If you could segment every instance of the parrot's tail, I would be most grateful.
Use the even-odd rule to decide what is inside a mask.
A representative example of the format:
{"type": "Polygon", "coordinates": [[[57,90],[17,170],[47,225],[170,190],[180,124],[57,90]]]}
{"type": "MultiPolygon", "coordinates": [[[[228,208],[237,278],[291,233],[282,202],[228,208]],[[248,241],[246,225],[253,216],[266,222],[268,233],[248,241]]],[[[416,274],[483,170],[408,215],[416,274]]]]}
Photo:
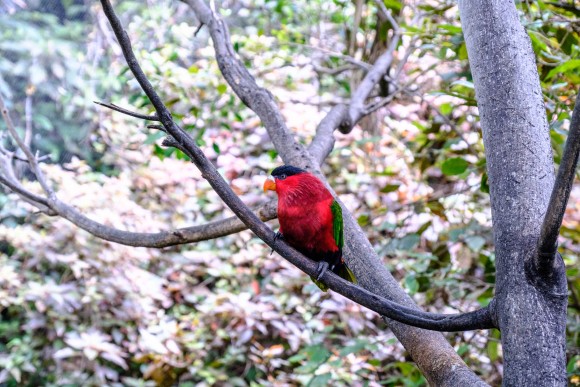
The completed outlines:
{"type": "MultiPolygon", "coordinates": [[[[358,282],[354,274],[348,267],[345,262],[341,260],[341,261],[338,265],[334,267],[332,271],[339,276],[344,279],[356,285],[358,282]]],[[[326,292],[329,289],[326,285],[312,277],[311,279],[321,290],[326,292]]]]}
{"type": "Polygon", "coordinates": [[[342,262],[335,270],[335,273],[341,277],[342,278],[354,284],[357,284],[358,282],[354,274],[346,264],[346,263],[342,262]]]}

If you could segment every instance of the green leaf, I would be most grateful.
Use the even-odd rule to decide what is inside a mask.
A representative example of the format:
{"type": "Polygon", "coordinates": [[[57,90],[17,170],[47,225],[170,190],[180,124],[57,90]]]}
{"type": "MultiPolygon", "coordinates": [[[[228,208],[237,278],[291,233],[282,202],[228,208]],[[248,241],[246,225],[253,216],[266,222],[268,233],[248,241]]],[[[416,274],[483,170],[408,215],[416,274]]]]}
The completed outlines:
{"type": "Polygon", "coordinates": [[[166,134],[162,132],[157,132],[149,134],[143,144],[150,145],[157,142],[157,140],[166,136],[166,134]]]}
{"type": "Polygon", "coordinates": [[[473,82],[472,82],[465,80],[457,80],[451,83],[452,88],[453,87],[458,86],[466,87],[465,88],[473,90],[475,89],[473,82]]]}
{"type": "Polygon", "coordinates": [[[454,25],[447,24],[443,24],[438,26],[439,28],[452,34],[460,34],[462,31],[461,27],[454,25]]]}
{"type": "Polygon", "coordinates": [[[387,8],[388,8],[395,11],[400,11],[402,7],[402,5],[400,1],[394,0],[383,0],[383,2],[387,8]]]}
{"type": "Polygon", "coordinates": [[[546,39],[543,35],[535,31],[528,30],[528,34],[530,38],[535,52],[542,52],[540,51],[548,52],[548,47],[544,41],[542,40],[546,39]]]}
{"type": "Polygon", "coordinates": [[[320,365],[327,361],[330,358],[331,354],[323,345],[319,345],[309,347],[305,350],[308,360],[305,364],[295,369],[296,372],[309,374],[314,372],[318,369],[320,365]]]}
{"type": "Polygon", "coordinates": [[[468,246],[471,250],[475,252],[479,252],[483,247],[484,246],[486,241],[485,238],[475,235],[477,236],[470,236],[465,239],[466,242],[468,246]]]}
{"type": "Polygon", "coordinates": [[[217,90],[220,95],[223,95],[227,90],[227,85],[224,84],[220,84],[217,86],[217,90]]]}
{"type": "Polygon", "coordinates": [[[453,106],[449,103],[445,103],[440,106],[440,111],[443,115],[447,115],[451,113],[453,110],[453,106]]]}
{"type": "Polygon", "coordinates": [[[580,68],[580,59],[573,59],[575,60],[570,60],[558,66],[553,69],[548,73],[547,78],[549,80],[553,78],[556,74],[563,73],[580,68]]]}
{"type": "Polygon", "coordinates": [[[398,190],[400,186],[400,184],[387,184],[387,185],[383,187],[380,191],[382,193],[387,193],[394,192],[398,190]]]}
{"type": "Polygon", "coordinates": [[[312,387],[323,387],[327,386],[331,378],[331,373],[323,373],[325,374],[317,375],[314,377],[308,382],[307,386],[312,387]]]}
{"type": "Polygon", "coordinates": [[[297,363],[301,361],[302,360],[306,359],[306,355],[304,353],[301,353],[294,355],[287,359],[290,363],[297,363]]]}
{"type": "Polygon", "coordinates": [[[216,145],[218,144],[214,142],[212,145],[214,151],[218,154],[220,154],[220,149],[218,145],[216,145]]]}
{"type": "Polygon", "coordinates": [[[466,43],[464,42],[460,47],[458,51],[458,56],[460,60],[467,60],[468,58],[468,52],[466,47],[466,43]]]}
{"type": "Polygon", "coordinates": [[[490,188],[488,184],[488,178],[487,173],[484,172],[482,175],[480,187],[481,192],[488,193],[490,192],[490,188]]]}
{"type": "Polygon", "coordinates": [[[363,227],[369,224],[370,219],[369,215],[365,214],[361,214],[357,219],[357,224],[358,222],[359,226],[363,227]]]}
{"type": "Polygon", "coordinates": [[[457,175],[461,174],[466,171],[468,166],[468,162],[462,158],[457,157],[455,158],[451,158],[444,161],[442,165],[442,173],[448,176],[457,175]]]}
{"type": "Polygon", "coordinates": [[[405,278],[405,286],[409,291],[410,295],[416,294],[419,289],[419,283],[413,273],[405,278]]]}
{"type": "Polygon", "coordinates": [[[469,349],[469,345],[465,344],[461,344],[457,350],[457,354],[460,356],[461,356],[466,353],[469,349]]]}
{"type": "Polygon", "coordinates": [[[409,234],[398,240],[397,247],[398,250],[408,251],[413,249],[414,248],[418,245],[420,241],[420,237],[419,235],[414,233],[415,234],[409,234]]]}
{"type": "Polygon", "coordinates": [[[580,356],[578,355],[574,355],[570,360],[567,365],[567,372],[569,373],[573,373],[575,370],[576,372],[578,368],[576,364],[580,361],[580,356]]]}
{"type": "Polygon", "coordinates": [[[489,358],[492,362],[496,361],[499,357],[499,331],[495,330],[492,330],[491,333],[490,337],[488,341],[486,350],[489,358]]]}
{"type": "Polygon", "coordinates": [[[348,355],[352,353],[356,353],[367,348],[370,344],[365,340],[358,340],[356,343],[342,348],[339,353],[341,357],[347,356],[348,355]]]}

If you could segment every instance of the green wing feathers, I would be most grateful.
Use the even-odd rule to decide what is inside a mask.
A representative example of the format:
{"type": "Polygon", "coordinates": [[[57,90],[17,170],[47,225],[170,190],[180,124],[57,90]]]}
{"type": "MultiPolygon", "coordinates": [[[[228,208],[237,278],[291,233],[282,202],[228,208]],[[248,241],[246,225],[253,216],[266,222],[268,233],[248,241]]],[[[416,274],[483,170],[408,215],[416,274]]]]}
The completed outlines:
{"type": "MultiPolygon", "coordinates": [[[[338,247],[342,250],[344,243],[344,236],[342,210],[338,202],[334,200],[331,205],[331,209],[333,217],[333,233],[335,241],[338,247]]],[[[341,263],[336,270],[336,274],[348,281],[352,283],[357,284],[356,278],[354,274],[348,267],[341,257],[341,263]]]]}
{"type": "MultiPolygon", "coordinates": [[[[342,209],[336,200],[334,200],[331,205],[332,216],[333,218],[333,237],[338,247],[341,252],[344,245],[342,209]]],[[[352,283],[357,284],[356,278],[353,272],[349,269],[341,256],[340,263],[333,268],[333,272],[344,279],[352,283]]],[[[312,281],[323,291],[327,291],[328,287],[324,284],[313,277],[311,277],[312,281]]]]}
{"type": "Polygon", "coordinates": [[[343,223],[342,210],[338,202],[334,200],[331,205],[331,209],[333,217],[333,233],[335,241],[338,247],[342,249],[344,244],[343,231],[343,223]]]}

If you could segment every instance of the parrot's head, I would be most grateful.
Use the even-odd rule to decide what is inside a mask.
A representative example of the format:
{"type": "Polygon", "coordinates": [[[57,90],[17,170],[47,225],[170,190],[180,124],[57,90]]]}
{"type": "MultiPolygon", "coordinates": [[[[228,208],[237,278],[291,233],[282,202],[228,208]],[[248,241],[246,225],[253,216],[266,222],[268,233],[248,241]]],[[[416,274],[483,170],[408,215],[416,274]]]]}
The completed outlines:
{"type": "Polygon", "coordinates": [[[286,192],[299,184],[300,175],[304,176],[303,174],[309,175],[307,171],[290,165],[284,165],[274,169],[269,177],[264,183],[263,188],[264,192],[270,190],[275,191],[279,194],[282,192],[286,192]]]}

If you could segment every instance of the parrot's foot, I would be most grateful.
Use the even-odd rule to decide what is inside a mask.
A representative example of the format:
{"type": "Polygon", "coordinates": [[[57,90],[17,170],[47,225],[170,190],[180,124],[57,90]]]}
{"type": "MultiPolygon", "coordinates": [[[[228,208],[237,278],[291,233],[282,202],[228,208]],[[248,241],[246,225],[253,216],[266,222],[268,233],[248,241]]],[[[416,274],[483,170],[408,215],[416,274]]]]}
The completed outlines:
{"type": "Polygon", "coordinates": [[[274,242],[275,242],[280,239],[283,240],[284,238],[282,233],[278,231],[275,233],[274,242]]]}
{"type": "MultiPolygon", "coordinates": [[[[278,231],[275,234],[274,238],[274,242],[275,244],[278,240],[282,240],[284,239],[283,234],[278,231]]],[[[274,252],[274,249],[272,249],[270,255],[274,252]]]]}
{"type": "Polygon", "coordinates": [[[317,275],[316,280],[319,281],[328,269],[329,268],[329,264],[328,263],[324,261],[320,261],[319,263],[318,261],[317,271],[317,275]]]}

